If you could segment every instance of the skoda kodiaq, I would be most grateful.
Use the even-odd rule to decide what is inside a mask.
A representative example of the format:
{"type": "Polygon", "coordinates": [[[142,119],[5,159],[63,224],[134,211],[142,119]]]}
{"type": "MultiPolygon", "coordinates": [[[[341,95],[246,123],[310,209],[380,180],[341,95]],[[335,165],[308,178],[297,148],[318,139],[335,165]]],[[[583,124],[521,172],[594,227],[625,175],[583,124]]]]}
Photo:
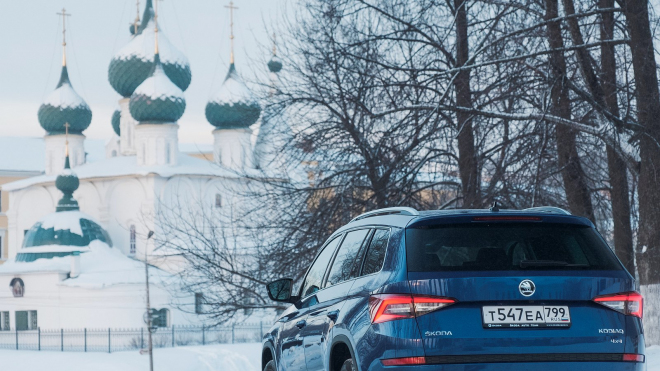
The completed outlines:
{"type": "Polygon", "coordinates": [[[589,220],[574,216],[558,208],[543,207],[519,211],[481,210],[420,211],[409,208],[381,209],[361,215],[334,233],[323,246],[298,288],[288,279],[278,280],[266,286],[271,299],[292,304],[263,338],[262,367],[268,371],[328,371],[407,370],[411,371],[454,370],[645,370],[641,295],[636,291],[633,277],[627,272],[589,220]]]}

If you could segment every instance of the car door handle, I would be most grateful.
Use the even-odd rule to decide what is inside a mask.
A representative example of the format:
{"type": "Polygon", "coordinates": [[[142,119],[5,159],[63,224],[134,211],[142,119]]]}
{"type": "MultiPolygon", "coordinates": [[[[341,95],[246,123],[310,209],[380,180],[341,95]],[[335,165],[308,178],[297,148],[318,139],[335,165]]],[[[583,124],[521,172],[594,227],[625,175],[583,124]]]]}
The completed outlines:
{"type": "Polygon", "coordinates": [[[339,312],[339,310],[335,310],[331,311],[326,314],[328,318],[332,319],[331,320],[336,322],[338,318],[339,312]]]}
{"type": "Polygon", "coordinates": [[[319,310],[310,314],[309,316],[311,317],[315,317],[323,314],[327,311],[324,309],[323,310],[319,310]]]}
{"type": "Polygon", "coordinates": [[[297,322],[296,325],[299,329],[301,329],[306,326],[306,322],[305,320],[301,320],[297,322]]]}

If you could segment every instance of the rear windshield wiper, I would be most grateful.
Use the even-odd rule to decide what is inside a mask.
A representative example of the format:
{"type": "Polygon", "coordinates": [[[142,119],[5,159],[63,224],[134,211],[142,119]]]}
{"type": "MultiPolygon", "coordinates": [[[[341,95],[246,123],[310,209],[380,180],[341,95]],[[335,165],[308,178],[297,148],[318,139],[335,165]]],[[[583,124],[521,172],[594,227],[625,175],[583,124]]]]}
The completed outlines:
{"type": "Polygon", "coordinates": [[[589,267],[585,264],[570,264],[564,261],[546,260],[523,260],[519,263],[520,268],[537,267],[589,267]]]}

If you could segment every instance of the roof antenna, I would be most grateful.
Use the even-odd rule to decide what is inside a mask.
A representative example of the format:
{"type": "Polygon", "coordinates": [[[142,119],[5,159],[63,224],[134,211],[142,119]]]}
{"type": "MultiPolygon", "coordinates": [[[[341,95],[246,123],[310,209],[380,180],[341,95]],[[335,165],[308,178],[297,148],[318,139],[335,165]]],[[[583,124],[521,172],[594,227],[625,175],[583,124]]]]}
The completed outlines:
{"type": "Polygon", "coordinates": [[[496,200],[494,200],[492,205],[491,206],[489,210],[493,212],[499,212],[500,210],[498,204],[496,200]]]}

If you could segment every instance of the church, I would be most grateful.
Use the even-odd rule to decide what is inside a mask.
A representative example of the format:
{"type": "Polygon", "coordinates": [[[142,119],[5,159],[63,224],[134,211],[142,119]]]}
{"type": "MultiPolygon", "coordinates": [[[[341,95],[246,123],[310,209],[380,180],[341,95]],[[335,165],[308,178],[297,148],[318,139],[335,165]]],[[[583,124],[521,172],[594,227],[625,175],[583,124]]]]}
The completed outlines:
{"type": "MultiPolygon", "coordinates": [[[[105,143],[105,157],[93,161],[87,156],[84,132],[90,124],[93,112],[71,84],[66,59],[66,43],[63,39],[62,66],[59,83],[39,108],[38,119],[44,130],[44,173],[4,184],[1,191],[8,197],[7,222],[7,259],[0,269],[0,316],[0,330],[28,329],[144,327],[145,301],[145,279],[150,279],[152,308],[161,312],[159,326],[199,324],[202,319],[204,293],[177,292],[177,273],[186,265],[176,252],[160,250],[155,241],[163,229],[156,216],[160,208],[175,207],[188,195],[195,195],[195,200],[229,218],[239,214],[246,201],[234,190],[245,188],[249,178],[277,175],[285,164],[277,160],[276,146],[292,134],[285,119],[269,113],[266,102],[260,102],[241,78],[233,57],[233,29],[229,70],[224,81],[206,105],[205,113],[214,142],[210,157],[181,153],[178,139],[179,121],[186,107],[184,92],[191,82],[192,74],[188,59],[167,38],[159,27],[157,6],[147,0],[141,23],[131,26],[131,40],[109,61],[108,82],[121,97],[118,109],[109,121],[116,134],[105,143]]],[[[268,64],[273,92],[282,64],[275,52],[268,64]]]]}

